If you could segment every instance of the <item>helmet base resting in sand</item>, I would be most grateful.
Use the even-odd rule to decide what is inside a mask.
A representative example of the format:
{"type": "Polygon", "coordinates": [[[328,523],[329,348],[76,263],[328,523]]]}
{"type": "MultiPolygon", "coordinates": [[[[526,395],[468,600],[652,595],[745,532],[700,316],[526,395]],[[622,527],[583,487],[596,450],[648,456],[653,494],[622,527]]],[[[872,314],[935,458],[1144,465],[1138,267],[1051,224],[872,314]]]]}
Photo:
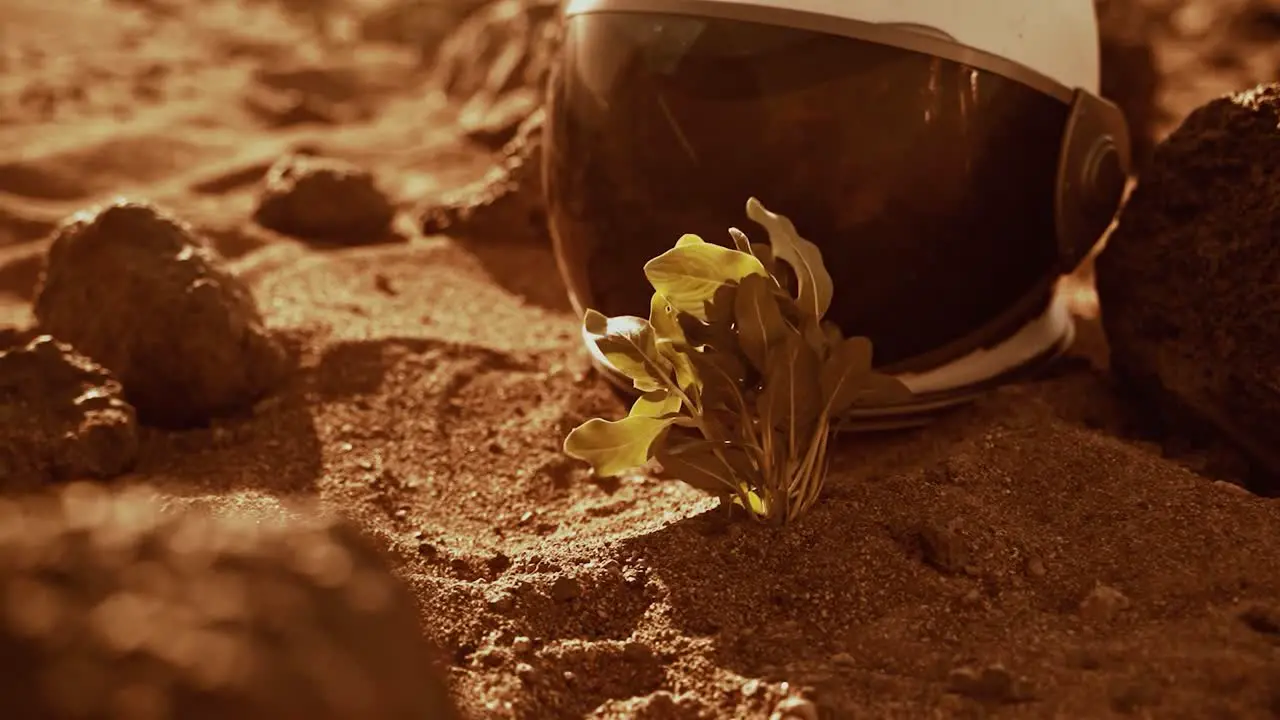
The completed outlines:
{"type": "MultiPolygon", "coordinates": [[[[744,217],[748,197],[791,219],[802,236],[819,245],[836,292],[826,319],[873,342],[877,367],[902,379],[917,395],[910,405],[858,410],[853,425],[908,423],[1015,378],[1060,354],[1075,333],[1058,281],[1083,261],[1116,216],[1129,170],[1129,140],[1124,118],[1115,106],[1097,96],[1097,29],[1091,0],[1041,4],[978,0],[961,15],[939,0],[751,0],[575,0],[567,4],[564,43],[550,84],[543,167],[549,219],[561,273],[578,312],[591,308],[610,316],[646,316],[651,293],[642,266],[688,232],[728,245],[731,225],[762,242],[766,234],[744,217]]],[[[593,351],[597,365],[610,374],[607,362],[593,351]]]]}

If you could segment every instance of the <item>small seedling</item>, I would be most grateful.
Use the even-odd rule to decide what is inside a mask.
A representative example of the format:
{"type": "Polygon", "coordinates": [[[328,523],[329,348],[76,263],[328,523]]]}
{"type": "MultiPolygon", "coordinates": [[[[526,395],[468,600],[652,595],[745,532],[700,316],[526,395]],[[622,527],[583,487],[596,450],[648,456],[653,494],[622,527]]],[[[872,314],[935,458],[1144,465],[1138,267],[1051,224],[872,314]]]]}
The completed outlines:
{"type": "Polygon", "coordinates": [[[597,476],[615,476],[657,460],[667,474],[746,509],[755,520],[785,524],[804,514],[819,497],[828,467],[828,447],[834,421],[855,405],[896,403],[909,398],[911,392],[896,378],[872,370],[872,344],[864,337],[844,338],[836,324],[824,320],[834,291],[817,246],[799,236],[790,219],[771,212],[753,198],[747,202],[747,216],[767,230],[770,243],[752,243],[743,232],[731,227],[732,249],[686,234],[669,250],[649,261],[643,269],[654,290],[648,318],[625,316],[609,318],[593,310],[586,311],[583,325],[602,355],[642,393],[623,420],[592,419],[571,431],[563,443],[566,454],[589,463],[597,476]]]}

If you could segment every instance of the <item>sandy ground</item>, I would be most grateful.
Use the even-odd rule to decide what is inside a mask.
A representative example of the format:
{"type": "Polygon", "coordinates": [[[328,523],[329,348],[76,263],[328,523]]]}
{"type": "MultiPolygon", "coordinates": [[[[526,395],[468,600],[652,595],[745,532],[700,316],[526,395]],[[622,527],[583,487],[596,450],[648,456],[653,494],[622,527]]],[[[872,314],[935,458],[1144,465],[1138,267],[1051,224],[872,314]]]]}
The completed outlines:
{"type": "MultiPolygon", "coordinates": [[[[73,212],[118,194],[157,201],[205,232],[251,288],[271,328],[301,348],[301,369],[251,413],[185,432],[144,431],[139,469],[116,483],[149,483],[173,494],[229,505],[312,497],[354,519],[388,548],[419,603],[424,633],[448,651],[453,695],[470,718],[765,718],[787,695],[804,695],[828,718],[1047,717],[1280,718],[1280,504],[1249,495],[1196,463],[1138,438],[1104,371],[1096,327],[1086,324],[1080,354],[1040,381],[1009,388],[922,431],[847,440],[837,452],[826,500],[803,522],[781,531],[728,522],[696,491],[641,475],[596,483],[558,452],[565,432],[588,417],[620,415],[626,406],[588,369],[548,247],[529,242],[471,242],[418,234],[408,214],[399,223],[407,241],[348,248],[318,248],[257,227],[251,220],[262,173],[288,150],[304,147],[369,168],[402,210],[482,176],[491,152],[461,137],[454,107],[431,88],[414,52],[388,45],[323,50],[308,25],[272,4],[4,0],[0,28],[0,325],[25,326],[52,225],[73,212]]],[[[1175,84],[1164,105],[1173,115],[1220,90],[1207,80],[1196,92],[1175,84]]]]}

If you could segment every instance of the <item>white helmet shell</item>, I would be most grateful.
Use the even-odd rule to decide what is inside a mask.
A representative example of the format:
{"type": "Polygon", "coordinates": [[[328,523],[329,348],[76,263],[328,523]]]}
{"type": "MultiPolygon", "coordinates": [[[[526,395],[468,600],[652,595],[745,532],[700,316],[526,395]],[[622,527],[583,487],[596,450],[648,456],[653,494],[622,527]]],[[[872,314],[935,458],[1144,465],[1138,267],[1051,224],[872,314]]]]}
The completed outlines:
{"type": "MultiPolygon", "coordinates": [[[[1017,63],[1072,89],[1081,89],[1094,94],[1099,92],[1099,42],[1094,0],[703,0],[799,11],[871,23],[914,25],[941,31],[960,44],[1017,63]]],[[[568,15],[592,11],[601,0],[570,0],[566,9],[568,15]]]]}

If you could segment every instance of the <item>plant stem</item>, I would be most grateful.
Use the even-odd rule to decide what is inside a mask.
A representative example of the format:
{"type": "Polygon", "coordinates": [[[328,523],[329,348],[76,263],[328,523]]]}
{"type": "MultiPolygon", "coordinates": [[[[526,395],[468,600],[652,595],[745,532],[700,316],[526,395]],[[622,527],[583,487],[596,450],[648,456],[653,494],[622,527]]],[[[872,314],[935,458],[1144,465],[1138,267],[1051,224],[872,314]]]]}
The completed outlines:
{"type": "Polygon", "coordinates": [[[820,473],[825,457],[829,425],[825,412],[819,419],[804,459],[796,473],[788,484],[788,501],[793,493],[798,497],[798,503],[792,508],[789,503],[788,521],[803,513],[819,495],[824,479],[820,473]]]}

